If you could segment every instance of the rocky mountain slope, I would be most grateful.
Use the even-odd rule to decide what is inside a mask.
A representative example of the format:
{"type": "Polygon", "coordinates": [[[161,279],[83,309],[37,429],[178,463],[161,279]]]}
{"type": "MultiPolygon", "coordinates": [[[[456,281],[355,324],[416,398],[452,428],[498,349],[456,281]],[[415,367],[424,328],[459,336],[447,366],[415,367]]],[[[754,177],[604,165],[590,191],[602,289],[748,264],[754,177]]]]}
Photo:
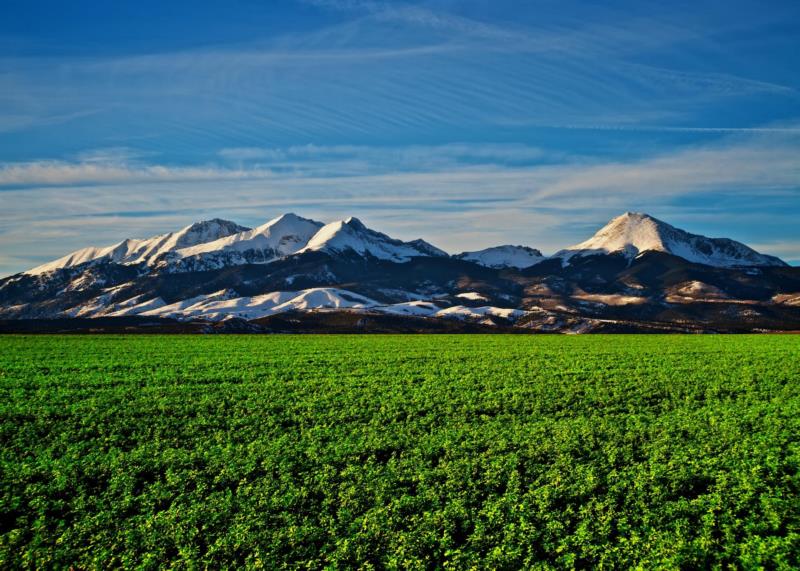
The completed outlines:
{"type": "Polygon", "coordinates": [[[589,240],[548,257],[527,246],[501,246],[452,256],[421,239],[404,242],[369,228],[355,217],[326,224],[291,214],[280,215],[253,230],[219,219],[193,224],[179,231],[141,240],[127,240],[105,248],[87,248],[29,271],[0,280],[0,319],[8,321],[0,330],[12,330],[25,319],[61,323],[66,318],[82,323],[116,320],[175,329],[175,324],[210,324],[211,330],[341,330],[488,330],[548,332],[633,331],[800,331],[800,270],[732,240],[707,238],[691,234],[644,214],[626,213],[612,220],[589,240]],[[430,324],[447,322],[446,329],[430,324]]]}

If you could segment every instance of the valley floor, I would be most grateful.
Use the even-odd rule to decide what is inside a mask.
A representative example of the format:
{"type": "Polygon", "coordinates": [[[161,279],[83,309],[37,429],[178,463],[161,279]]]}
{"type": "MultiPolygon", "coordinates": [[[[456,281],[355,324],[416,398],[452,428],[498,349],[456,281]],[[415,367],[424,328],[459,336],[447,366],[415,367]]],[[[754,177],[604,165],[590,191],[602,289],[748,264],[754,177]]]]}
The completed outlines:
{"type": "Polygon", "coordinates": [[[800,564],[800,339],[796,336],[577,336],[493,335],[47,336],[0,336],[0,568],[149,568],[178,567],[463,569],[468,568],[797,568],[800,564]]]}

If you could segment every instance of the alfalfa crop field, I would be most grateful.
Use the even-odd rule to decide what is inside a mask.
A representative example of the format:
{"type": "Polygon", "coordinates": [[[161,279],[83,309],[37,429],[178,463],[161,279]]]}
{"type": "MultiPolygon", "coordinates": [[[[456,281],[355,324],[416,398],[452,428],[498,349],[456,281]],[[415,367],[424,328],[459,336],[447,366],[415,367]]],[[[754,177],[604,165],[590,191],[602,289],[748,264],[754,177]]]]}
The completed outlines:
{"type": "Polygon", "coordinates": [[[7,336],[0,338],[0,439],[2,451],[0,494],[0,568],[134,568],[397,569],[744,568],[791,569],[800,566],[800,342],[796,336],[290,336],[7,336]]]}

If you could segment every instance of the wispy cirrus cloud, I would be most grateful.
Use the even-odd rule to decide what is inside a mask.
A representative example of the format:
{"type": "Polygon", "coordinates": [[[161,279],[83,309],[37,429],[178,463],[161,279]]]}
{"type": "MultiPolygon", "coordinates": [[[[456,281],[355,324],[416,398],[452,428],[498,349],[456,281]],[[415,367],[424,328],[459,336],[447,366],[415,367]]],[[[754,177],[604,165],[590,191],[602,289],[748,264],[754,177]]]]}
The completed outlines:
{"type": "Polygon", "coordinates": [[[473,178],[483,183],[491,176],[500,181],[521,178],[530,182],[526,201],[540,202],[588,193],[609,192],[622,197],[645,191],[651,195],[672,195],[711,188],[725,191],[758,188],[765,192],[796,188],[800,179],[800,162],[796,160],[800,147],[800,134],[795,126],[773,127],[767,132],[741,132],[712,143],[688,145],[676,151],[654,154],[644,158],[619,161],[553,152],[525,144],[459,143],[436,145],[373,146],[353,145],[298,145],[286,147],[245,147],[223,148],[216,153],[219,161],[189,166],[151,163],[144,160],[152,157],[127,148],[96,149],[78,154],[74,160],[43,160],[15,163],[0,163],[0,186],[67,186],[79,184],[141,184],[171,182],[259,180],[283,181],[302,186],[312,181],[341,178],[386,180],[392,177],[428,177],[429,182],[448,177],[463,181],[473,178]]]}
{"type": "Polygon", "coordinates": [[[800,240],[775,240],[777,241],[757,242],[752,243],[749,245],[758,251],[769,252],[781,258],[790,263],[796,265],[800,264],[800,240]]]}
{"type": "Polygon", "coordinates": [[[532,203],[581,196],[594,197],[607,194],[623,199],[644,193],[651,197],[676,195],[711,190],[725,194],[741,192],[757,192],[761,194],[784,193],[800,194],[800,162],[797,158],[800,150],[800,137],[792,130],[786,130],[781,137],[752,136],[735,138],[709,145],[694,145],[684,149],[640,160],[589,165],[564,173],[541,187],[528,198],[532,203]]]}
{"type": "Polygon", "coordinates": [[[40,114],[29,112],[25,112],[4,114],[0,113],[0,133],[8,133],[32,128],[52,126],[60,125],[91,116],[100,113],[104,109],[87,109],[58,114],[40,114]]]}
{"type": "Polygon", "coordinates": [[[95,184],[123,184],[157,182],[177,182],[239,180],[249,178],[268,178],[271,172],[255,169],[244,170],[216,168],[212,166],[184,167],[157,165],[141,165],[90,160],[75,162],[44,160],[0,165],[0,187],[39,186],[59,186],[95,184]]]}
{"type": "Polygon", "coordinates": [[[378,170],[424,170],[439,169],[457,165],[527,165],[564,159],[563,154],[519,143],[506,144],[490,143],[453,143],[440,145],[371,146],[359,145],[298,145],[282,148],[243,147],[222,149],[218,154],[223,159],[241,164],[276,166],[312,166],[330,174],[364,174],[378,170]]]}
{"type": "Polygon", "coordinates": [[[41,160],[12,163],[0,163],[0,187],[66,186],[75,185],[113,185],[205,181],[265,180],[292,177],[308,178],[377,175],[393,172],[432,172],[454,168],[467,170],[504,165],[526,165],[551,161],[561,156],[557,153],[545,153],[542,149],[521,144],[450,144],[435,146],[415,145],[399,147],[374,147],[350,145],[310,145],[264,148],[255,147],[225,148],[218,152],[221,163],[189,166],[154,164],[141,160],[149,155],[123,147],[93,150],[79,153],[74,160],[41,160]]]}
{"type": "MultiPolygon", "coordinates": [[[[244,44],[113,56],[0,58],[0,131],[46,128],[61,132],[60,121],[79,121],[81,126],[67,137],[50,137],[54,148],[93,144],[123,134],[133,140],[144,133],[158,133],[153,144],[176,153],[206,153],[218,147],[289,146],[308,141],[388,143],[394,140],[460,139],[477,131],[492,132],[512,126],[542,126],[599,125],[607,115],[625,119],[618,123],[633,126],[659,115],[666,133],[671,125],[703,128],[715,126],[698,122],[711,109],[752,97],[777,110],[798,101],[797,85],[767,80],[737,67],[707,70],[691,63],[706,52],[725,53],[702,20],[682,19],[666,10],[647,15],[633,10],[596,20],[562,14],[545,19],[488,22],[424,5],[389,2],[328,2],[323,4],[353,15],[342,22],[244,44]],[[643,63],[640,54],[667,48],[676,52],[676,67],[643,63]]],[[[714,29],[716,33],[730,32],[727,22],[714,29]]]]}
{"type": "Polygon", "coordinates": [[[502,26],[492,25],[445,11],[432,9],[423,5],[400,2],[382,2],[371,0],[304,0],[305,3],[321,7],[347,11],[366,12],[379,21],[393,21],[458,34],[462,37],[518,42],[530,39],[528,35],[520,31],[516,31],[502,26]]]}

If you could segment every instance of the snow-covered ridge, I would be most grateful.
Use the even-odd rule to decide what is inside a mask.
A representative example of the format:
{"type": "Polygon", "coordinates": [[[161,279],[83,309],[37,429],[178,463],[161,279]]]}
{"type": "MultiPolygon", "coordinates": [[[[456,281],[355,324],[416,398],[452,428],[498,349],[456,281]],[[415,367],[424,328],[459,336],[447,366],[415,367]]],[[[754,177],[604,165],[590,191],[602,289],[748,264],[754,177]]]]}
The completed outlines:
{"type": "Polygon", "coordinates": [[[176,250],[162,260],[162,265],[174,271],[195,271],[221,268],[228,266],[252,263],[267,263],[295,253],[305,246],[314,234],[322,227],[323,223],[289,213],[277,217],[256,228],[190,247],[176,250]]]}
{"type": "Polygon", "coordinates": [[[447,253],[421,239],[405,242],[368,228],[356,217],[327,224],[288,213],[270,220],[262,225],[252,229],[219,219],[195,223],[180,230],[146,239],[128,239],[108,247],[88,247],[27,271],[26,274],[37,275],[59,269],[73,267],[90,262],[107,262],[119,264],[142,264],[160,271],[173,272],[205,271],[235,265],[270,262],[299,252],[320,251],[331,253],[353,252],[396,262],[404,262],[413,257],[449,257],[447,253]]]}
{"type": "Polygon", "coordinates": [[[168,304],[145,302],[140,306],[133,306],[111,315],[137,315],[153,317],[166,317],[180,319],[201,319],[216,321],[234,317],[246,319],[255,319],[289,311],[305,311],[317,309],[339,309],[362,308],[378,305],[375,301],[350,291],[333,288],[314,288],[300,291],[278,291],[250,297],[239,297],[231,290],[224,290],[168,304]]]}
{"type": "Polygon", "coordinates": [[[505,245],[487,248],[482,250],[463,252],[454,256],[456,258],[477,263],[484,266],[492,268],[512,268],[523,269],[536,264],[545,259],[545,258],[539,250],[525,246],[505,245]]]}
{"type": "Polygon", "coordinates": [[[521,246],[502,246],[451,256],[422,240],[402,241],[371,229],[354,217],[328,224],[289,214],[281,215],[251,230],[216,218],[146,240],[127,240],[105,248],[87,248],[30,271],[0,281],[0,317],[33,319],[133,316],[195,320],[255,319],[289,311],[343,311],[438,319],[458,319],[477,324],[530,326],[529,317],[548,327],[567,327],[576,315],[600,320],[610,309],[636,322],[656,304],[697,304],[680,322],[691,322],[695,315],[717,319],[706,305],[761,304],[740,298],[743,280],[772,293],[774,311],[790,311],[797,293],[785,294],[786,284],[796,272],[758,267],[785,265],[781,261],[728,239],[711,239],[685,232],[644,214],[627,213],[612,220],[591,239],[561,252],[549,264],[539,251],[521,246]],[[621,270],[617,264],[571,264],[582,257],[596,255],[626,256],[638,270],[621,270]],[[669,252],[668,275],[653,271],[667,255],[642,257],[643,252],[669,252]],[[491,268],[533,268],[523,273],[478,268],[475,263],[491,268]],[[708,266],[743,268],[720,272],[708,266]],[[532,314],[539,310],[556,314],[536,317],[532,314]],[[685,264],[677,256],[706,266],[685,264]],[[681,272],[687,272],[685,278],[673,280],[681,272]],[[411,259],[428,261],[411,264],[411,259]]]}
{"type": "Polygon", "coordinates": [[[159,235],[148,239],[128,239],[108,247],[89,247],[79,250],[53,261],[27,271],[26,274],[38,275],[59,269],[72,267],[91,261],[105,261],[124,264],[152,263],[160,257],[174,251],[199,245],[248,230],[249,229],[230,221],[219,219],[194,223],[178,231],[159,235]]]}
{"type": "Polygon", "coordinates": [[[646,214],[627,212],[613,219],[588,240],[554,254],[553,258],[560,258],[567,264],[572,258],[602,254],[621,253],[630,260],[647,251],[655,251],[668,253],[695,263],[718,267],[761,266],[786,266],[785,262],[775,257],[761,254],[741,243],[725,238],[709,238],[681,230],[646,214]]]}
{"type": "Polygon", "coordinates": [[[255,296],[241,297],[231,290],[222,290],[167,304],[160,297],[145,299],[141,295],[107,307],[107,295],[98,297],[90,303],[69,311],[68,316],[97,317],[102,316],[135,316],[169,318],[184,320],[199,319],[214,321],[236,318],[251,320],[291,311],[335,310],[368,311],[397,315],[482,321],[488,317],[497,317],[513,321],[526,313],[522,310],[489,306],[467,307],[460,305],[441,307],[444,302],[423,300],[386,304],[348,290],[332,287],[323,287],[294,291],[277,291],[255,296]]]}
{"type": "Polygon", "coordinates": [[[186,257],[213,252],[259,250],[271,250],[283,255],[293,254],[307,244],[309,239],[322,227],[323,223],[300,217],[292,213],[288,213],[277,217],[256,228],[190,247],[177,250],[176,253],[182,257],[186,257]]]}
{"type": "MultiPolygon", "coordinates": [[[[110,246],[85,248],[25,272],[30,275],[39,275],[64,268],[105,263],[140,265],[144,272],[177,273],[212,270],[242,264],[266,263],[297,254],[320,251],[333,255],[348,253],[400,263],[415,257],[450,257],[447,253],[421,239],[405,242],[369,228],[353,217],[327,224],[288,213],[277,217],[254,229],[247,228],[226,220],[216,219],[192,224],[180,230],[145,239],[128,239],[110,246]]],[[[762,266],[785,266],[784,262],[772,256],[761,254],[741,243],[726,238],[710,238],[686,232],[645,214],[628,212],[613,219],[590,239],[554,254],[565,264],[578,257],[621,253],[631,260],[645,251],[666,252],[696,263],[719,267],[762,266]]],[[[546,259],[539,250],[523,246],[504,245],[459,254],[453,257],[493,268],[528,268],[546,259]]]]}
{"type": "Polygon", "coordinates": [[[359,255],[369,255],[376,258],[397,262],[405,262],[414,257],[448,257],[447,253],[420,239],[409,242],[404,242],[390,237],[384,234],[368,228],[357,218],[351,217],[344,220],[337,221],[326,225],[317,232],[300,252],[321,251],[332,253],[354,252],[359,255]]]}

